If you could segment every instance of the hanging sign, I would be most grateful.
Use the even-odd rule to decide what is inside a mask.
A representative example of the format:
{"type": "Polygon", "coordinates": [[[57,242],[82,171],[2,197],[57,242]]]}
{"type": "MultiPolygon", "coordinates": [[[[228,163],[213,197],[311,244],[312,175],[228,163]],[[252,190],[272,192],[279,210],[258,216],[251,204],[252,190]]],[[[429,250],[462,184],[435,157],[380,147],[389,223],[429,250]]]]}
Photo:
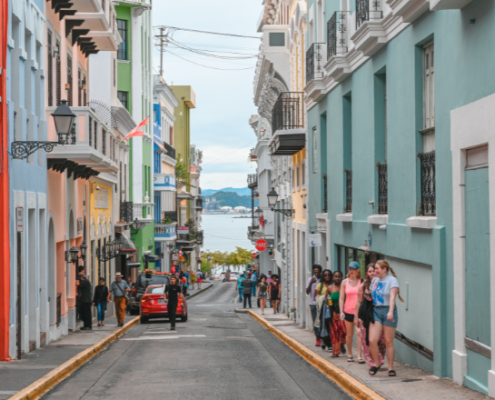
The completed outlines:
{"type": "Polygon", "coordinates": [[[170,269],[172,274],[175,274],[176,272],[176,267],[175,265],[171,265],[170,269]]]}
{"type": "Polygon", "coordinates": [[[23,232],[24,230],[24,216],[23,207],[16,207],[16,231],[19,232],[23,232]]]}
{"type": "Polygon", "coordinates": [[[257,254],[258,253],[253,252],[252,254],[252,258],[255,259],[257,254]]]}
{"type": "Polygon", "coordinates": [[[189,234],[189,227],[185,226],[187,227],[179,227],[181,226],[177,227],[177,233],[180,234],[189,234]]]}
{"type": "Polygon", "coordinates": [[[172,261],[179,261],[179,254],[177,253],[172,253],[171,257],[172,261]]]}
{"type": "Polygon", "coordinates": [[[309,234],[308,237],[310,247],[320,247],[322,244],[322,240],[320,232],[315,234],[309,234]]]}
{"type": "Polygon", "coordinates": [[[263,239],[260,239],[256,242],[255,246],[258,251],[262,251],[266,250],[267,246],[267,242],[263,239]]]}
{"type": "Polygon", "coordinates": [[[265,225],[265,221],[262,215],[259,219],[260,226],[264,226],[265,225]]]}

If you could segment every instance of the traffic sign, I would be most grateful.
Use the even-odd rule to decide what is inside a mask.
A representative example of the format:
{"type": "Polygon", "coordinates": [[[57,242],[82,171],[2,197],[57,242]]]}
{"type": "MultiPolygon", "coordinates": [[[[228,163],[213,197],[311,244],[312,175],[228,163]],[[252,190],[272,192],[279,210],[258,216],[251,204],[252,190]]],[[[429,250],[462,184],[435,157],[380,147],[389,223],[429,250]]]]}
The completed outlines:
{"type": "Polygon", "coordinates": [[[266,250],[267,246],[267,242],[263,239],[260,239],[256,242],[255,247],[258,251],[262,251],[266,250]]]}
{"type": "Polygon", "coordinates": [[[253,260],[255,258],[256,258],[257,253],[253,252],[252,255],[253,260]]]}

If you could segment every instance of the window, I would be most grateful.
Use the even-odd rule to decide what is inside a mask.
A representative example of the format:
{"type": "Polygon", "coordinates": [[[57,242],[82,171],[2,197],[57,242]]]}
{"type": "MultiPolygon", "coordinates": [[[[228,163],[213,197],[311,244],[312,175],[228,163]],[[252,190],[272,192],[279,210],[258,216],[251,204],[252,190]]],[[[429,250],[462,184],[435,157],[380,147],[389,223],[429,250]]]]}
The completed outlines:
{"type": "Polygon", "coordinates": [[[113,85],[115,88],[116,84],[116,73],[117,75],[116,68],[116,61],[117,60],[113,59],[113,85]]]}
{"type": "Polygon", "coordinates": [[[80,68],[78,68],[78,106],[82,106],[82,72],[80,68]]]}
{"type": "Polygon", "coordinates": [[[50,30],[47,30],[47,58],[48,78],[47,82],[48,90],[48,106],[53,106],[53,68],[52,45],[52,34],[50,30]]]}
{"type": "Polygon", "coordinates": [[[305,185],[305,160],[302,160],[301,163],[301,189],[303,189],[305,185]]]}
{"type": "Polygon", "coordinates": [[[73,81],[72,77],[72,57],[68,55],[67,58],[67,80],[68,88],[67,92],[68,100],[68,104],[69,106],[73,106],[73,97],[72,99],[73,94],[72,81],[73,81]]]}
{"type": "Polygon", "coordinates": [[[128,92],[122,91],[118,91],[118,98],[119,100],[126,109],[128,110],[128,92]]]}
{"type": "Polygon", "coordinates": [[[117,58],[121,60],[128,60],[128,56],[127,35],[127,20],[125,20],[117,19],[117,23],[118,31],[122,39],[122,41],[119,45],[117,53],[117,58]]]}
{"type": "Polygon", "coordinates": [[[435,127],[434,102],[435,98],[434,91],[434,45],[432,40],[423,46],[423,69],[422,73],[423,81],[423,129],[421,132],[423,136],[423,152],[419,155],[421,175],[421,198],[420,213],[423,215],[436,215],[436,185],[435,178],[436,174],[435,151],[435,127]]]}
{"type": "Polygon", "coordinates": [[[86,78],[86,74],[83,74],[83,80],[82,84],[83,92],[83,102],[82,106],[87,106],[87,92],[86,85],[87,83],[86,78]]]}
{"type": "Polygon", "coordinates": [[[102,133],[102,154],[105,155],[106,155],[106,132],[103,128],[102,133]]]}
{"type": "Polygon", "coordinates": [[[285,33],[283,32],[270,32],[269,35],[269,46],[276,47],[284,47],[285,45],[285,33]]]}
{"type": "Polygon", "coordinates": [[[98,145],[97,147],[98,139],[98,125],[96,121],[94,123],[94,147],[96,151],[98,147],[98,145]]]}
{"type": "Polygon", "coordinates": [[[89,123],[88,138],[88,142],[89,146],[92,146],[92,136],[93,122],[91,117],[89,117],[89,123]]]}
{"type": "Polygon", "coordinates": [[[61,70],[60,49],[60,42],[58,39],[56,42],[57,57],[56,62],[56,102],[55,106],[56,106],[60,105],[61,99],[61,70]]]}
{"type": "Polygon", "coordinates": [[[296,164],[296,190],[299,191],[300,189],[300,171],[299,164],[300,163],[296,164]]]}
{"type": "Polygon", "coordinates": [[[317,126],[313,127],[313,173],[316,174],[318,169],[317,166],[318,159],[317,155],[318,155],[317,136],[317,126]]]}

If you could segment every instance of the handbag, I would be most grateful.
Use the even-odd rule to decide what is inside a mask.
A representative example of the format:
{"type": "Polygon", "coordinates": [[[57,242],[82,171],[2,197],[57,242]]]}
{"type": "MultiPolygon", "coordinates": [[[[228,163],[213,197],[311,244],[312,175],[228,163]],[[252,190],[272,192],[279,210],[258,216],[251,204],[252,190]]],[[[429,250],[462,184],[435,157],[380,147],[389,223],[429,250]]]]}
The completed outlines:
{"type": "Polygon", "coordinates": [[[117,285],[124,295],[126,307],[128,305],[130,300],[126,293],[120,286],[120,285],[116,280],[116,283],[117,285]]]}

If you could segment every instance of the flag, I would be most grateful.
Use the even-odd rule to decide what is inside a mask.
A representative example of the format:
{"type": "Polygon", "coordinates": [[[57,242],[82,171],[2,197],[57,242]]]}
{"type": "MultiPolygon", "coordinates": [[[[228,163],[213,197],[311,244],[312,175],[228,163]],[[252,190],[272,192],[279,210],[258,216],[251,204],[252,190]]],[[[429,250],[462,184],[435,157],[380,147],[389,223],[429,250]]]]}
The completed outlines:
{"type": "Polygon", "coordinates": [[[163,145],[164,144],[159,143],[161,142],[155,139],[154,141],[157,146],[163,151],[166,153],[167,153],[167,151],[163,145]]]}
{"type": "Polygon", "coordinates": [[[145,119],[140,123],[132,130],[129,133],[123,140],[133,137],[141,136],[140,137],[144,136],[144,132],[143,131],[139,131],[140,128],[148,124],[148,121],[149,117],[145,117],[147,118],[145,119]]]}

